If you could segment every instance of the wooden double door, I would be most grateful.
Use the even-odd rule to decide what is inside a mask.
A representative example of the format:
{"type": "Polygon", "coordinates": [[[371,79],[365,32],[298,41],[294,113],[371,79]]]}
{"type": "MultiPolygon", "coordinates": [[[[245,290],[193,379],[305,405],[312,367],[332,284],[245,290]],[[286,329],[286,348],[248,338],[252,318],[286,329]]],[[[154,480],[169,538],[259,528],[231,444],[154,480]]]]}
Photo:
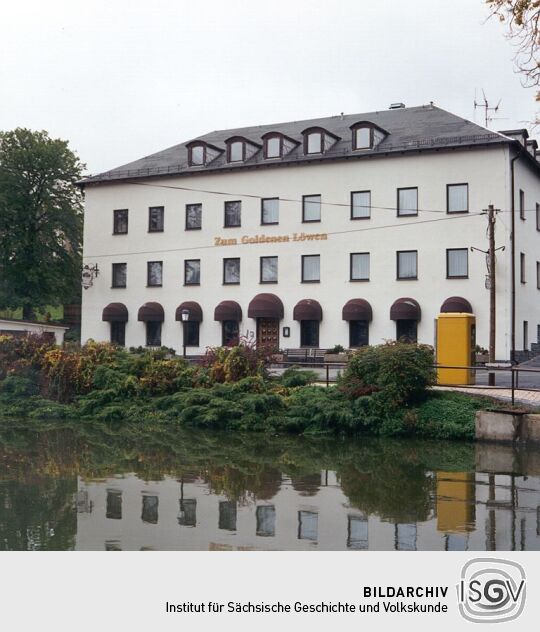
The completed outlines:
{"type": "Polygon", "coordinates": [[[275,350],[279,350],[279,320],[270,318],[257,318],[257,346],[266,346],[275,350]]]}

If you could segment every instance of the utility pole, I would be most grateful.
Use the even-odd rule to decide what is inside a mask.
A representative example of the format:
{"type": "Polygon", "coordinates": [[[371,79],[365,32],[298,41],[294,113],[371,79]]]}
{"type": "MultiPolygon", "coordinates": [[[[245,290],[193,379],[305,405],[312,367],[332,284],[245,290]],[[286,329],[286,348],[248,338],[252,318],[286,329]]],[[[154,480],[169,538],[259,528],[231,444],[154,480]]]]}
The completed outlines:
{"type": "MultiPolygon", "coordinates": [[[[490,311],[489,334],[489,363],[495,363],[496,335],[496,293],[495,254],[495,210],[491,203],[488,208],[488,237],[489,247],[488,251],[489,263],[488,269],[490,294],[490,311]]],[[[489,385],[495,385],[495,373],[488,373],[488,381],[489,385]]]]}
{"type": "MultiPolygon", "coordinates": [[[[489,289],[490,295],[489,324],[489,364],[494,363],[496,358],[496,259],[495,254],[497,250],[504,250],[506,247],[495,248],[495,232],[496,214],[498,211],[491,203],[487,209],[483,209],[483,213],[487,214],[488,222],[488,250],[486,251],[475,247],[471,247],[471,251],[479,251],[485,254],[487,265],[486,288],[489,289]]],[[[495,385],[495,372],[488,372],[488,384],[492,386],[495,385]]]]}

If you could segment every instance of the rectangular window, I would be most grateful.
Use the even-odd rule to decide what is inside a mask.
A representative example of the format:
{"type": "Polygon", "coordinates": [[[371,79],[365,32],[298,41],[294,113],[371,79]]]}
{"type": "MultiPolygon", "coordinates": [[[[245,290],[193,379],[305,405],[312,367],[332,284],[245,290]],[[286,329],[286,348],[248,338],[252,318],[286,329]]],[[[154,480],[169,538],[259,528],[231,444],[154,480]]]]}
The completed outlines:
{"type": "Polygon", "coordinates": [[[198,145],[191,147],[190,156],[190,164],[195,166],[204,164],[205,147],[201,145],[198,145]]]}
{"type": "Polygon", "coordinates": [[[298,511],[298,539],[301,539],[313,541],[317,541],[318,537],[318,513],[309,511],[298,511]]]}
{"type": "Polygon", "coordinates": [[[520,219],[524,220],[526,219],[525,214],[525,195],[523,190],[519,190],[519,207],[520,219]]]}
{"type": "Polygon", "coordinates": [[[179,502],[179,509],[180,509],[177,520],[180,526],[196,527],[196,515],[197,499],[180,499],[179,502]]]}
{"type": "Polygon", "coordinates": [[[447,213],[464,213],[468,212],[468,184],[447,184],[447,213]]]}
{"type": "Polygon", "coordinates": [[[279,198],[268,198],[266,199],[262,199],[261,204],[261,225],[274,224],[279,224],[279,198]]]}
{"type": "Polygon", "coordinates": [[[369,345],[369,322],[365,320],[351,320],[349,323],[349,346],[352,348],[369,345]]]}
{"type": "Polygon", "coordinates": [[[238,321],[224,320],[222,323],[222,346],[232,346],[238,344],[239,338],[239,325],[238,321]]]}
{"type": "Polygon", "coordinates": [[[260,283],[277,283],[278,279],[278,256],[274,256],[270,257],[260,257],[260,283]]]}
{"type": "Polygon", "coordinates": [[[162,232],[164,229],[164,206],[158,206],[156,207],[149,207],[149,223],[148,232],[162,232]]]}
{"type": "Polygon", "coordinates": [[[540,262],[536,262],[537,283],[537,289],[540,289],[540,262]]]}
{"type": "Polygon", "coordinates": [[[368,550],[368,521],[366,517],[349,515],[348,518],[347,547],[348,548],[359,550],[368,550]]]}
{"type": "Polygon", "coordinates": [[[368,281],[370,274],[370,253],[351,253],[350,258],[350,281],[368,281]]]}
{"type": "Polygon", "coordinates": [[[118,520],[122,519],[122,492],[118,490],[107,490],[106,507],[106,518],[118,520]]]}
{"type": "Polygon", "coordinates": [[[229,162],[235,162],[244,160],[244,142],[240,141],[234,141],[229,146],[229,162]]]}
{"type": "Polygon", "coordinates": [[[224,227],[241,227],[241,201],[226,201],[224,207],[224,227]]]}
{"type": "Polygon", "coordinates": [[[281,157],[281,137],[272,137],[266,140],[266,157],[270,158],[281,157]]]}
{"type": "Polygon", "coordinates": [[[274,505],[264,505],[256,507],[256,535],[263,537],[273,537],[275,534],[275,529],[276,511],[274,505]]]}
{"type": "Polygon", "coordinates": [[[321,221],[321,195],[306,195],[302,197],[303,201],[303,207],[302,222],[316,222],[321,221]]]}
{"type": "Polygon", "coordinates": [[[303,255],[302,258],[302,282],[320,282],[320,255],[303,255]]]}
{"type": "Polygon", "coordinates": [[[355,149],[367,149],[371,148],[371,128],[367,127],[360,127],[355,130],[355,149]]]}
{"type": "Polygon", "coordinates": [[[112,288],[125,288],[127,283],[127,263],[112,263],[112,288]]]}
{"type": "Polygon", "coordinates": [[[416,320],[407,319],[403,320],[396,320],[396,340],[404,340],[408,342],[417,342],[417,335],[418,321],[416,320]]]}
{"type": "Polygon", "coordinates": [[[199,258],[194,260],[184,260],[184,285],[200,285],[200,262],[199,258]]]}
{"type": "Polygon", "coordinates": [[[202,204],[186,204],[186,213],[185,226],[186,230],[197,230],[202,228],[202,204]]]}
{"type": "Polygon", "coordinates": [[[121,346],[125,346],[125,335],[126,323],[119,321],[111,321],[110,326],[110,339],[111,343],[121,346]]]}
{"type": "Polygon", "coordinates": [[[301,347],[309,347],[318,348],[319,344],[319,329],[320,325],[319,321],[315,320],[301,320],[300,323],[300,341],[301,347]]]}
{"type": "Polygon", "coordinates": [[[365,219],[370,218],[371,208],[371,191],[359,191],[357,192],[351,192],[351,219],[365,219]]]}
{"type": "Polygon", "coordinates": [[[398,205],[397,216],[414,216],[418,215],[418,187],[412,188],[401,188],[397,190],[397,203],[398,205]]]}
{"type": "Polygon", "coordinates": [[[309,154],[318,153],[322,153],[322,134],[319,132],[314,132],[309,134],[308,133],[307,142],[307,153],[309,154]]]}
{"type": "Polygon", "coordinates": [[[151,524],[158,524],[158,512],[159,500],[158,496],[150,495],[143,495],[142,500],[142,513],[141,518],[143,522],[151,524]]]}
{"type": "Polygon", "coordinates": [[[219,529],[232,531],[236,531],[237,515],[237,505],[236,501],[220,501],[219,504],[219,529]]]}
{"type": "Polygon", "coordinates": [[[146,345],[152,347],[161,347],[161,335],[162,323],[158,321],[146,321],[146,345]]]}
{"type": "Polygon", "coordinates": [[[240,284],[240,258],[227,258],[223,260],[223,284],[240,284]]]}
{"type": "Polygon", "coordinates": [[[417,279],[417,251],[397,251],[397,280],[406,279],[417,279]]]}
{"type": "Polygon", "coordinates": [[[403,551],[415,551],[417,548],[417,526],[414,522],[409,524],[395,524],[395,549],[403,551]]]}
{"type": "Polygon", "coordinates": [[[528,339],[528,321],[523,321],[523,349],[524,351],[528,351],[529,344],[528,339]]]}
{"type": "Polygon", "coordinates": [[[524,284],[525,282],[526,284],[525,262],[525,253],[520,253],[520,282],[524,284]]]}
{"type": "Polygon", "coordinates": [[[540,204],[538,203],[536,203],[536,228],[539,232],[540,230],[540,204]]]}
{"type": "Polygon", "coordinates": [[[468,278],[468,249],[464,248],[462,249],[447,249],[447,278],[468,278]]]}
{"type": "Polygon", "coordinates": [[[113,234],[128,234],[128,209],[118,209],[113,211],[113,234]]]}
{"type": "Polygon", "coordinates": [[[163,261],[151,261],[147,263],[147,285],[152,287],[156,286],[158,287],[162,286],[163,265],[163,261]]]}
{"type": "Polygon", "coordinates": [[[200,323],[195,321],[187,321],[183,323],[184,343],[186,347],[199,347],[199,328],[200,323]]]}

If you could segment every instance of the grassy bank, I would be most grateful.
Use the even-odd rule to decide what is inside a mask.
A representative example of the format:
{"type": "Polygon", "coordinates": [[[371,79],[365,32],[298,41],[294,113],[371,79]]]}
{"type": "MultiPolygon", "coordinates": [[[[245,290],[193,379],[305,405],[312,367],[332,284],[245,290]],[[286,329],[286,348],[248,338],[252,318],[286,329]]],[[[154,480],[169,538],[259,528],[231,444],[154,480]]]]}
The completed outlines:
{"type": "Polygon", "coordinates": [[[367,348],[354,355],[337,387],[323,388],[312,384],[315,374],[290,368],[279,379],[271,379],[266,372],[268,361],[263,351],[243,345],[231,348],[210,350],[202,366],[192,367],[166,350],[152,353],[142,350],[130,353],[109,345],[93,343],[82,348],[58,349],[37,340],[23,342],[0,340],[0,360],[6,368],[0,376],[0,413],[3,417],[33,420],[94,420],[116,425],[131,422],[150,423],[225,430],[307,434],[368,434],[378,436],[412,436],[441,439],[474,439],[474,412],[491,404],[486,400],[458,393],[436,392],[429,390],[434,381],[432,350],[428,347],[399,343],[367,348]]]}

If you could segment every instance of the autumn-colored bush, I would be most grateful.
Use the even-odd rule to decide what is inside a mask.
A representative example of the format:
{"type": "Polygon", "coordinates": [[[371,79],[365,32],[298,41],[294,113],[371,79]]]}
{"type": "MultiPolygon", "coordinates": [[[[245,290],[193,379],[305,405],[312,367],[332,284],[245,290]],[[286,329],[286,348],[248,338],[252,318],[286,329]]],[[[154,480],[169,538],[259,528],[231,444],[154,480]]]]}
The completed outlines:
{"type": "Polygon", "coordinates": [[[0,335],[0,379],[5,378],[9,374],[19,374],[19,372],[28,368],[39,369],[44,354],[55,347],[54,342],[48,336],[42,335],[32,335],[17,337],[6,335],[0,335]]]}
{"type": "Polygon", "coordinates": [[[244,378],[258,376],[266,377],[267,367],[271,360],[273,349],[259,346],[247,339],[241,338],[238,345],[227,347],[220,347],[208,348],[203,360],[202,364],[208,371],[210,382],[217,383],[236,382],[244,378]]]}

